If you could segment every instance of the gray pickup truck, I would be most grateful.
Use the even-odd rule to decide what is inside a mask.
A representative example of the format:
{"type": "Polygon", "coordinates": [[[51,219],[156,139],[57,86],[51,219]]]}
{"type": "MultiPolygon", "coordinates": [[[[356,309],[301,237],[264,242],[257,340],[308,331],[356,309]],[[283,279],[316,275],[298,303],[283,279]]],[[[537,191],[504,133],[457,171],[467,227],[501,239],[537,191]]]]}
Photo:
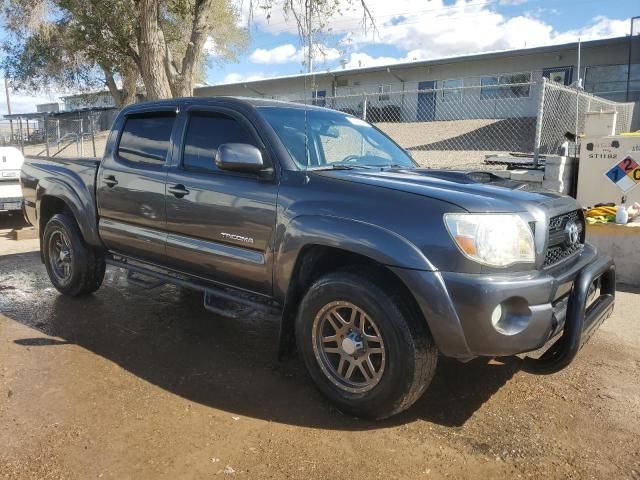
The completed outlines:
{"type": "Polygon", "coordinates": [[[585,218],[579,205],[571,198],[532,189],[487,173],[420,169],[408,154],[373,125],[347,114],[326,109],[265,100],[233,98],[190,98],[128,106],[119,114],[108,137],[103,160],[26,158],[21,177],[27,220],[39,228],[41,256],[53,285],[63,294],[75,296],[96,292],[102,282],[107,264],[128,269],[132,280],[151,286],[168,282],[204,292],[204,307],[222,315],[238,313],[230,304],[277,313],[281,319],[281,354],[297,349],[318,389],[342,410],[360,417],[384,418],[410,407],[427,388],[435,371],[438,354],[466,361],[479,356],[506,356],[541,350],[542,354],[524,358],[523,368],[536,373],[553,373],[569,365],[587,338],[614,310],[615,270],[612,259],[600,256],[585,240],[585,218]]]}

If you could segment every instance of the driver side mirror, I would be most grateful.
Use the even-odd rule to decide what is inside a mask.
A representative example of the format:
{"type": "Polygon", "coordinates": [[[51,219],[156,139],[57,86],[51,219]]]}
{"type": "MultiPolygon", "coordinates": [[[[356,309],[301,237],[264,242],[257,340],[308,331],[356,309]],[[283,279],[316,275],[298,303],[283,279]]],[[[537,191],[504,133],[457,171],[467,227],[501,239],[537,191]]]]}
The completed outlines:
{"type": "Polygon", "coordinates": [[[264,164],[261,151],[253,145],[241,143],[226,143],[219,146],[215,158],[215,162],[218,168],[222,170],[245,172],[260,172],[264,170],[264,164]]]}

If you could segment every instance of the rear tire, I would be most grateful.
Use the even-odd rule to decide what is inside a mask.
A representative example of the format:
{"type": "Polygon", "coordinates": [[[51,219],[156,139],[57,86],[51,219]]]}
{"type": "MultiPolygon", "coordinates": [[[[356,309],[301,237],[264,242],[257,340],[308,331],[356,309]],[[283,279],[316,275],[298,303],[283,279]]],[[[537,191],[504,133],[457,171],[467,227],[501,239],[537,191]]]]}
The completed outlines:
{"type": "Polygon", "coordinates": [[[44,231],[42,239],[42,247],[44,262],[51,282],[58,291],[68,296],[79,296],[89,294],[97,290],[101,286],[104,276],[106,266],[104,256],[87,245],[73,217],[65,213],[60,213],[53,216],[46,225],[44,231]]]}
{"type": "Polygon", "coordinates": [[[430,383],[436,368],[438,352],[425,322],[401,301],[402,297],[389,295],[369,276],[348,272],[335,272],[323,276],[311,286],[301,303],[296,321],[296,341],[308,371],[321,392],[342,411],[358,417],[380,419],[394,415],[408,408],[419,399],[430,383]]]}

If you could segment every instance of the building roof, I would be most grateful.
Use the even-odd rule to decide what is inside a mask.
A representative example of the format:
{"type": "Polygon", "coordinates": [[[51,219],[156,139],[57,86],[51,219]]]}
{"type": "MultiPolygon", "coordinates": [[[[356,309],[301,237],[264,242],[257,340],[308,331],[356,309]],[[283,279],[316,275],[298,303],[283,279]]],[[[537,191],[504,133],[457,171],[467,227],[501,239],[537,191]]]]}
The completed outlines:
{"type": "MultiPolygon", "coordinates": [[[[286,75],[266,78],[255,80],[216,84],[200,87],[193,89],[201,91],[211,87],[254,85],[266,82],[288,79],[297,79],[325,77],[338,77],[364,73],[383,72],[391,69],[396,70],[419,67],[424,67],[473,61],[486,61],[495,59],[545,53],[551,53],[561,50],[572,50],[578,48],[578,42],[519,49],[488,52],[428,60],[423,60],[388,64],[379,66],[344,69],[338,69],[327,71],[286,75]]],[[[629,42],[629,36],[604,39],[581,42],[581,48],[616,45],[629,42]]]]}
{"type": "Polygon", "coordinates": [[[86,107],[82,108],[69,110],[64,110],[49,112],[33,112],[23,113],[5,114],[3,115],[4,119],[12,120],[23,119],[36,119],[46,117],[55,117],[68,115],[73,114],[77,114],[85,112],[93,112],[109,110],[112,110],[116,107],[86,107]]]}

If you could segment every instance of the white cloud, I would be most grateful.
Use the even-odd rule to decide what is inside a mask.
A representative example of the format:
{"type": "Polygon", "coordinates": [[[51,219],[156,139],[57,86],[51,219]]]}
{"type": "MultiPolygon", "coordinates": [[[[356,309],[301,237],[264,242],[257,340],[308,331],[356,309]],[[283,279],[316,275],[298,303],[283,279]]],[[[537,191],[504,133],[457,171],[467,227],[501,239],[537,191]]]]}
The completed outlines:
{"type": "MultiPolygon", "coordinates": [[[[348,67],[362,64],[368,66],[407,60],[430,59],[501,50],[515,49],[571,42],[578,39],[587,40],[625,35],[628,31],[629,21],[597,17],[583,28],[566,31],[558,31],[535,12],[510,17],[502,13],[496,6],[522,4],[527,0],[499,0],[493,3],[482,0],[457,0],[452,4],[445,4],[445,0],[432,0],[418,4],[415,0],[367,0],[367,4],[376,21],[376,32],[373,36],[370,28],[366,34],[362,29],[362,13],[356,2],[350,7],[344,7],[342,15],[333,17],[329,23],[332,33],[346,47],[342,53],[335,49],[335,59],[346,58],[348,67]],[[363,47],[377,44],[392,45],[402,52],[397,58],[387,57],[373,58],[360,52],[363,47]]],[[[273,34],[288,33],[298,35],[296,23],[293,18],[286,18],[281,6],[282,0],[275,0],[268,19],[265,11],[256,11],[253,22],[260,31],[273,34]]],[[[273,59],[278,48],[287,59],[276,57],[282,62],[301,60],[301,51],[293,52],[293,45],[288,44],[285,52],[284,45],[271,50],[258,49],[255,53],[257,57],[273,59]]]]}
{"type": "Polygon", "coordinates": [[[213,57],[217,57],[221,56],[221,53],[214,40],[211,36],[209,36],[206,41],[203,47],[203,51],[207,54],[213,57]]]}
{"type": "Polygon", "coordinates": [[[261,72],[258,73],[244,74],[236,72],[233,72],[226,75],[223,80],[221,84],[234,83],[247,82],[259,80],[266,78],[269,76],[275,76],[273,75],[267,75],[261,72]]]}
{"type": "MultiPolygon", "coordinates": [[[[10,97],[12,110],[12,113],[31,113],[36,111],[36,105],[46,103],[58,102],[62,103],[58,95],[53,93],[49,96],[39,95],[31,95],[11,93],[10,97]]],[[[8,113],[4,91],[0,97],[0,118],[1,120],[3,115],[8,113]]]]}
{"type": "Polygon", "coordinates": [[[269,50],[260,48],[256,49],[250,54],[249,59],[252,63],[265,64],[281,64],[290,62],[297,59],[297,50],[295,46],[291,44],[284,44],[269,50]]]}
{"type": "Polygon", "coordinates": [[[370,67],[393,64],[404,61],[403,58],[388,57],[384,56],[378,57],[372,57],[365,53],[358,52],[350,54],[348,61],[345,64],[345,68],[361,68],[370,67]]]}
{"type": "MultiPolygon", "coordinates": [[[[249,56],[249,61],[258,64],[281,64],[293,62],[302,63],[306,56],[307,47],[298,50],[294,45],[287,43],[271,49],[265,49],[259,48],[253,51],[249,56]]],[[[314,61],[332,61],[340,58],[340,52],[336,49],[320,44],[314,45],[314,61]]]]}

